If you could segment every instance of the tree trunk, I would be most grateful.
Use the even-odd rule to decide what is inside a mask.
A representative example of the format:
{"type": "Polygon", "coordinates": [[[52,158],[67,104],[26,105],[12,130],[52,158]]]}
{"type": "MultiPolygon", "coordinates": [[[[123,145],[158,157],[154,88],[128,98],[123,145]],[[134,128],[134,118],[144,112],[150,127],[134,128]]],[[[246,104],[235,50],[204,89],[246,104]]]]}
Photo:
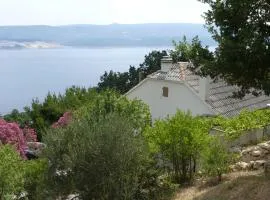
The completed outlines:
{"type": "Polygon", "coordinates": [[[192,167],[192,158],[190,155],[189,162],[189,181],[191,181],[193,172],[192,167]]]}
{"type": "Polygon", "coordinates": [[[218,182],[219,184],[222,180],[222,173],[220,172],[218,172],[218,182]]]}

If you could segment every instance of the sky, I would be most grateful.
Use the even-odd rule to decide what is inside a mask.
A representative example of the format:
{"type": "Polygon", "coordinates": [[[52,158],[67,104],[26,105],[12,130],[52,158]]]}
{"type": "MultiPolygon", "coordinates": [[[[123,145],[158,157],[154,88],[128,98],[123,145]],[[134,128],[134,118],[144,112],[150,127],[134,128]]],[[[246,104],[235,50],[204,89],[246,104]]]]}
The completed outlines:
{"type": "Polygon", "coordinates": [[[0,25],[56,25],[79,24],[109,24],[116,23],[125,24],[148,23],[205,23],[201,15],[207,10],[207,6],[195,0],[0,0],[0,25]]]}

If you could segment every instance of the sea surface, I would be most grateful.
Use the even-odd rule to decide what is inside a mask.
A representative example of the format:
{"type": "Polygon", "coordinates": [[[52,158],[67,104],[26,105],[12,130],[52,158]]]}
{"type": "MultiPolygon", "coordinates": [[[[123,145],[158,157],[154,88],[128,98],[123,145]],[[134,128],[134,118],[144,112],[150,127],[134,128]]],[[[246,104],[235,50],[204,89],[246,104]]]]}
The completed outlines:
{"type": "Polygon", "coordinates": [[[73,85],[84,87],[89,87],[96,86],[99,81],[100,76],[106,71],[112,70],[122,72],[128,70],[130,65],[138,66],[139,64],[143,62],[145,55],[153,50],[157,50],[170,49],[170,47],[133,47],[131,48],[73,48],[51,49],[34,49],[12,50],[0,50],[0,115],[7,114],[13,109],[23,110],[23,107],[31,105],[32,99],[37,98],[42,101],[48,92],[63,93],[65,89],[73,85]]]}

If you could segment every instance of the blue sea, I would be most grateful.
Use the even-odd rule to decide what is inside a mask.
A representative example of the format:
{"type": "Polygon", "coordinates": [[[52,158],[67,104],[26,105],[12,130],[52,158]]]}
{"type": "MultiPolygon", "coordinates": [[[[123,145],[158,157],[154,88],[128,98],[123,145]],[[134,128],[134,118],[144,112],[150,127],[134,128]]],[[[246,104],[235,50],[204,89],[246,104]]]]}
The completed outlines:
{"type": "Polygon", "coordinates": [[[170,47],[131,47],[129,48],[73,48],[51,49],[34,49],[12,50],[0,50],[0,115],[7,114],[13,109],[23,110],[23,107],[31,105],[32,99],[37,98],[42,101],[48,92],[63,93],[65,89],[73,85],[85,87],[89,87],[96,86],[99,81],[100,76],[106,71],[112,70],[122,72],[128,70],[130,65],[138,66],[139,64],[143,62],[145,55],[153,50],[157,50],[170,49],[170,47]]]}

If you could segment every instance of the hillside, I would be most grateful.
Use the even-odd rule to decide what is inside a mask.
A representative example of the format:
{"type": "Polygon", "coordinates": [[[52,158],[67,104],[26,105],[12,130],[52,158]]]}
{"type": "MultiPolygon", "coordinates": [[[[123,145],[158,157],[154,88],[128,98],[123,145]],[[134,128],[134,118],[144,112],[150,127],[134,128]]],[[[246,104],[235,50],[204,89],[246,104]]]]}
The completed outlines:
{"type": "Polygon", "coordinates": [[[186,188],[179,191],[174,200],[268,200],[270,193],[270,180],[265,177],[262,171],[253,171],[251,172],[242,172],[232,173],[226,176],[224,182],[218,185],[213,186],[201,183],[195,186],[186,188]]]}
{"type": "Polygon", "coordinates": [[[194,185],[190,187],[180,189],[177,194],[174,200],[256,200],[268,200],[270,195],[270,178],[264,174],[264,168],[268,168],[265,163],[270,160],[270,140],[256,145],[250,145],[246,147],[240,148],[239,146],[239,162],[235,164],[230,166],[232,173],[224,175],[223,180],[220,184],[216,185],[216,179],[211,178],[207,178],[197,179],[194,185]]]}
{"type": "Polygon", "coordinates": [[[188,24],[180,23],[178,24],[122,24],[100,25],[78,25],[56,26],[0,26],[0,41],[12,41],[23,42],[40,41],[57,43],[61,45],[72,46],[162,46],[162,45],[166,46],[170,45],[172,40],[180,40],[185,34],[190,39],[197,35],[198,35],[204,44],[211,46],[215,45],[209,34],[202,24],[188,24]]]}

